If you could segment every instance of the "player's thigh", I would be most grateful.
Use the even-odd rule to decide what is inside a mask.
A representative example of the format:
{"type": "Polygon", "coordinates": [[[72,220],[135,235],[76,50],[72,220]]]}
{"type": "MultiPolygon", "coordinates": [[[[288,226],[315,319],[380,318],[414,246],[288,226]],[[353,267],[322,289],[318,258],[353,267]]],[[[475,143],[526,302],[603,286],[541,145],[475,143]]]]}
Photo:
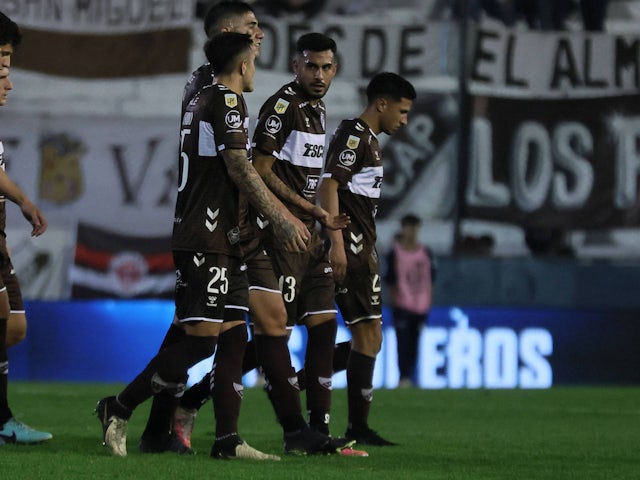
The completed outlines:
{"type": "Polygon", "coordinates": [[[203,254],[179,251],[174,253],[174,260],[177,272],[175,300],[176,304],[176,313],[178,320],[184,327],[187,334],[198,336],[217,336],[224,318],[226,302],[229,291],[229,281],[231,274],[240,264],[240,260],[236,258],[218,254],[203,254]]]}
{"type": "Polygon", "coordinates": [[[247,258],[247,274],[249,282],[249,316],[250,322],[256,334],[275,336],[285,335],[287,331],[287,312],[280,288],[279,283],[270,258],[262,248],[247,258]]]}

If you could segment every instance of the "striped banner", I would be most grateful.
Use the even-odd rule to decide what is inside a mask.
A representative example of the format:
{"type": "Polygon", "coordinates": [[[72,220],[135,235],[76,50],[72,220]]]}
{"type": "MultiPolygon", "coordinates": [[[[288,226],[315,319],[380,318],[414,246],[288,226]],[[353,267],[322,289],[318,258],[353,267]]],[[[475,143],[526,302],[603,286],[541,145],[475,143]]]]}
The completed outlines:
{"type": "Polygon", "coordinates": [[[55,2],[20,2],[0,0],[0,10],[19,24],[23,33],[23,41],[15,55],[15,65],[24,69],[59,76],[93,79],[100,78],[122,78],[187,72],[190,67],[191,30],[194,19],[194,1],[156,0],[105,1],[93,0],[59,0],[55,2]]]}
{"type": "Polygon", "coordinates": [[[78,229],[74,260],[70,273],[71,298],[172,298],[175,284],[175,270],[170,245],[171,237],[140,237],[128,236],[80,223],[78,229]]]}

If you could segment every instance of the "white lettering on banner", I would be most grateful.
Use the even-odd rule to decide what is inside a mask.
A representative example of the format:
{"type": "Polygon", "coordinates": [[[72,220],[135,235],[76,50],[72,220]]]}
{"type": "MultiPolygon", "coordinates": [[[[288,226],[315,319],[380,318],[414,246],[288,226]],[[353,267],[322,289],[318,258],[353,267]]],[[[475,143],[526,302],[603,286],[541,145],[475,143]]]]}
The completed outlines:
{"type": "Polygon", "coordinates": [[[356,17],[345,17],[334,15],[321,15],[313,19],[313,23],[307,22],[295,22],[282,18],[261,17],[261,26],[268,41],[263,43],[260,56],[256,61],[262,70],[288,71],[290,62],[293,55],[295,42],[300,35],[314,31],[325,33],[335,39],[339,46],[337,54],[341,78],[360,79],[369,78],[380,71],[392,71],[409,78],[422,78],[427,75],[441,75],[438,61],[439,45],[444,24],[436,23],[425,24],[424,18],[415,17],[415,12],[411,12],[411,16],[400,18],[390,18],[377,15],[364,15],[356,17]]]}
{"type": "Polygon", "coordinates": [[[22,27],[54,31],[93,33],[97,31],[106,31],[113,33],[120,31],[137,31],[176,27],[189,27],[193,18],[194,0],[28,0],[0,0],[0,10],[17,22],[22,27]]]}
{"type": "MultiPolygon", "coordinates": [[[[507,206],[512,200],[521,211],[530,212],[539,208],[550,198],[552,206],[558,210],[567,210],[578,209],[584,206],[592,192],[594,183],[594,168],[585,157],[592,153],[594,148],[593,136],[587,127],[575,121],[559,122],[550,133],[541,123],[525,120],[516,128],[508,160],[509,182],[508,186],[495,180],[492,174],[493,163],[492,126],[486,118],[474,118],[474,138],[466,196],[468,204],[472,206],[493,207],[507,206]]],[[[630,167],[625,162],[623,170],[627,174],[630,167]]],[[[620,132],[620,137],[627,138],[628,132],[620,132]]]]}
{"type": "Polygon", "coordinates": [[[458,323],[454,328],[428,327],[421,343],[422,373],[420,377],[421,386],[428,388],[550,388],[553,382],[553,372],[547,357],[553,353],[553,338],[548,330],[540,328],[526,328],[519,332],[508,328],[494,327],[482,332],[469,326],[468,317],[459,309],[455,308],[450,311],[450,318],[458,323]]]}
{"type": "Polygon", "coordinates": [[[631,208],[637,206],[638,177],[640,174],[640,117],[627,118],[617,117],[610,121],[609,126],[610,133],[615,140],[616,150],[614,157],[616,161],[615,202],[615,206],[619,208],[631,208]]]}
{"type": "Polygon", "coordinates": [[[506,29],[481,29],[477,32],[471,71],[470,92],[479,95],[500,95],[524,97],[572,97],[621,95],[626,93],[635,94],[640,87],[640,37],[574,32],[516,32],[506,29]],[[531,63],[532,58],[536,59],[534,69],[531,63]]]}

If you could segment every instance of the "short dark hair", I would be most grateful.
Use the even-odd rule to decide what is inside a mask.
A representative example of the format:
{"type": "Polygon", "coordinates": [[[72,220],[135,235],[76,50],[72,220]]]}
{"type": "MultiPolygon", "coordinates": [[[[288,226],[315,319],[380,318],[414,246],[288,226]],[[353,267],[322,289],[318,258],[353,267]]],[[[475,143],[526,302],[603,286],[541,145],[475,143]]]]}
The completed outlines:
{"type": "Polygon", "coordinates": [[[215,73],[230,73],[234,66],[234,60],[241,54],[253,48],[253,43],[251,35],[234,32],[223,32],[215,35],[205,43],[204,52],[215,73]]]}
{"type": "Polygon", "coordinates": [[[321,33],[313,32],[305,34],[298,38],[296,45],[296,52],[301,54],[305,51],[321,52],[322,51],[330,50],[335,54],[337,51],[337,46],[335,41],[331,38],[321,33]]]}
{"type": "Polygon", "coordinates": [[[420,218],[416,215],[411,213],[402,217],[400,222],[402,227],[407,226],[415,226],[420,224],[421,222],[420,218]]]}
{"type": "Polygon", "coordinates": [[[19,45],[22,39],[22,34],[17,24],[14,22],[7,16],[4,13],[0,12],[0,45],[4,45],[9,44],[16,48],[19,45]]]}
{"type": "Polygon", "coordinates": [[[254,12],[254,10],[249,4],[242,1],[224,0],[212,5],[208,10],[204,18],[204,28],[205,34],[209,37],[213,36],[221,27],[222,22],[232,17],[244,15],[248,12],[254,12]]]}
{"type": "Polygon", "coordinates": [[[395,101],[399,101],[403,98],[414,100],[416,97],[416,91],[412,84],[400,75],[390,72],[381,72],[372,77],[366,89],[367,101],[372,104],[377,98],[388,97],[395,101]]]}

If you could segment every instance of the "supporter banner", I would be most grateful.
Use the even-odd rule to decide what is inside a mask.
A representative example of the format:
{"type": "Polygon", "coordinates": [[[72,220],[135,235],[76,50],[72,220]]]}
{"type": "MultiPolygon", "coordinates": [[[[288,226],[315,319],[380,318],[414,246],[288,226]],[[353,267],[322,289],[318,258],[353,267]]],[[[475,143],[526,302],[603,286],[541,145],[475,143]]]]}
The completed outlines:
{"type": "Polygon", "coordinates": [[[259,68],[284,72],[291,71],[291,63],[297,38],[303,34],[310,32],[324,32],[336,41],[338,47],[339,77],[362,81],[381,71],[392,71],[412,79],[422,79],[428,76],[443,75],[449,54],[449,38],[455,36],[449,23],[427,23],[425,18],[416,14],[415,9],[402,14],[394,15],[392,11],[381,15],[368,14],[355,16],[322,15],[309,20],[296,22],[285,17],[279,18],[263,17],[260,24],[265,33],[265,40],[262,44],[260,57],[256,60],[259,68]]]}
{"type": "Polygon", "coordinates": [[[412,108],[408,125],[391,138],[380,134],[381,140],[386,141],[382,149],[382,156],[384,163],[384,178],[377,216],[378,221],[390,220],[395,222],[407,213],[413,213],[423,218],[450,218],[455,205],[456,152],[457,96],[450,93],[420,90],[412,108]]]}
{"type": "Polygon", "coordinates": [[[74,260],[70,273],[71,297],[83,299],[88,298],[172,298],[175,284],[175,272],[170,245],[170,237],[135,237],[123,235],[81,223],[78,228],[74,260]]]}
{"type": "Polygon", "coordinates": [[[476,34],[472,53],[473,57],[470,74],[472,94],[492,96],[554,98],[598,97],[612,95],[636,94],[640,88],[640,35],[619,35],[600,33],[570,32],[539,32],[482,27],[476,34]]]}
{"type": "Polygon", "coordinates": [[[130,77],[185,72],[189,70],[191,39],[191,27],[194,20],[194,0],[143,0],[111,1],[95,0],[23,1],[0,0],[0,10],[19,24],[24,35],[22,44],[16,53],[14,64],[21,68],[64,77],[105,78],[130,77]]]}
{"type": "MultiPolygon", "coordinates": [[[[176,120],[106,118],[96,117],[42,117],[12,115],[11,121],[3,122],[2,134],[8,173],[43,210],[51,226],[75,231],[78,222],[94,225],[108,225],[112,230],[138,236],[166,236],[171,234],[177,186],[178,125],[176,120]]],[[[9,206],[8,223],[22,229],[24,221],[19,212],[9,206]]]]}
{"type": "Polygon", "coordinates": [[[613,36],[573,33],[541,34],[499,31],[480,31],[477,37],[471,87],[475,97],[471,148],[465,202],[461,210],[462,216],[532,226],[582,229],[640,225],[640,206],[637,199],[640,158],[640,95],[639,91],[640,41],[624,39],[613,36]],[[523,62],[536,58],[535,69],[523,62]],[[627,76],[629,67],[635,75],[627,76]]]}

